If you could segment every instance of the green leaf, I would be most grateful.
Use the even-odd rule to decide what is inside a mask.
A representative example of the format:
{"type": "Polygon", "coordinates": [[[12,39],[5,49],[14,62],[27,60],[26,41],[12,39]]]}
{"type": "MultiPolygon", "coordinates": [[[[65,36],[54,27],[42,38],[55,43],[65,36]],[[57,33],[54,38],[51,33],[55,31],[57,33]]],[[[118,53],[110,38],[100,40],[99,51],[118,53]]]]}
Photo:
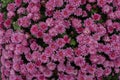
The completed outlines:
{"type": "Polygon", "coordinates": [[[13,2],[15,0],[1,0],[2,4],[3,9],[4,8],[8,5],[6,4],[13,2]]]}
{"type": "Polygon", "coordinates": [[[98,12],[97,9],[92,9],[91,12],[91,14],[97,13],[98,12]]]}
{"type": "Polygon", "coordinates": [[[71,39],[70,44],[70,45],[75,46],[77,44],[75,40],[76,39],[71,39]]]}
{"type": "Polygon", "coordinates": [[[98,23],[103,23],[104,22],[102,18],[101,20],[98,21],[98,23]]]}
{"type": "Polygon", "coordinates": [[[13,22],[13,26],[14,30],[21,30],[21,28],[22,27],[18,26],[17,22],[13,22]]]}
{"type": "Polygon", "coordinates": [[[111,80],[112,78],[112,76],[108,76],[108,80],[111,80]]]}

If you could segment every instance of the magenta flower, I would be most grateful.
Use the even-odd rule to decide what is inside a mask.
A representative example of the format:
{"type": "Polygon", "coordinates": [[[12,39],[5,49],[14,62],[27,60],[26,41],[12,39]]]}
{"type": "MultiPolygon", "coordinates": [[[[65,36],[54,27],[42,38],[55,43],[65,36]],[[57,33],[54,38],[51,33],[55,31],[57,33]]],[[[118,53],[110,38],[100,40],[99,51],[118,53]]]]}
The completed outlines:
{"type": "Polygon", "coordinates": [[[28,46],[28,44],[27,40],[24,40],[20,43],[24,46],[28,46]]]}
{"type": "Polygon", "coordinates": [[[63,38],[65,42],[65,43],[69,43],[70,42],[70,38],[66,35],[65,34],[63,38]]]}
{"type": "Polygon", "coordinates": [[[43,32],[40,30],[39,30],[36,35],[37,38],[41,38],[43,36],[43,32]]]}
{"type": "Polygon", "coordinates": [[[10,28],[11,27],[11,23],[12,23],[11,19],[6,19],[4,23],[4,25],[6,28],[10,28]]]}
{"type": "Polygon", "coordinates": [[[12,65],[12,62],[8,60],[6,62],[5,60],[4,66],[6,69],[10,69],[12,65]]]}
{"type": "Polygon", "coordinates": [[[45,54],[43,52],[40,56],[40,61],[43,63],[47,63],[49,60],[48,56],[45,54]]]}
{"type": "Polygon", "coordinates": [[[36,51],[35,50],[32,54],[32,59],[33,61],[37,61],[39,59],[40,55],[40,53],[36,51]]]}
{"type": "Polygon", "coordinates": [[[17,33],[12,34],[11,41],[14,43],[18,43],[22,42],[25,36],[23,35],[25,34],[23,34],[19,32],[17,33]]]}
{"type": "Polygon", "coordinates": [[[50,36],[52,36],[52,37],[57,35],[58,33],[55,28],[51,28],[49,31],[50,36]]]}
{"type": "Polygon", "coordinates": [[[65,9],[70,13],[72,13],[77,9],[73,6],[75,5],[67,4],[69,5],[66,5],[65,9]]]}
{"type": "Polygon", "coordinates": [[[114,62],[114,64],[117,68],[118,67],[120,66],[120,62],[118,57],[114,62]]]}
{"type": "Polygon", "coordinates": [[[105,5],[104,7],[103,5],[102,11],[105,13],[110,13],[112,11],[112,7],[108,6],[110,5],[105,5]]]}
{"type": "Polygon", "coordinates": [[[46,80],[45,76],[43,75],[39,75],[37,78],[39,79],[37,80],[41,79],[42,80],[46,80]]]}
{"type": "Polygon", "coordinates": [[[30,26],[31,22],[26,16],[22,18],[19,18],[18,21],[18,25],[23,27],[26,28],[30,26]]]}
{"type": "Polygon", "coordinates": [[[7,14],[8,19],[9,18],[13,18],[15,15],[16,14],[12,11],[9,11],[7,14]]]}
{"type": "Polygon", "coordinates": [[[52,36],[51,38],[50,34],[43,34],[43,41],[48,44],[52,42],[52,36]]]}
{"type": "Polygon", "coordinates": [[[58,58],[56,54],[51,54],[51,60],[56,61],[58,60],[58,58]]]}
{"type": "Polygon", "coordinates": [[[41,62],[40,60],[36,60],[35,63],[35,65],[38,69],[40,67],[42,63],[41,62]]]}
{"type": "Polygon", "coordinates": [[[37,35],[37,34],[39,30],[38,25],[36,23],[34,26],[33,24],[30,30],[30,31],[33,35],[37,35]]]}
{"type": "Polygon", "coordinates": [[[53,48],[47,47],[46,48],[44,51],[45,54],[50,57],[52,55],[53,51],[51,49],[53,48]]]}
{"type": "Polygon", "coordinates": [[[111,73],[111,68],[107,67],[104,71],[104,75],[108,75],[107,76],[111,73]]]}
{"type": "Polygon", "coordinates": [[[120,11],[119,10],[115,12],[115,15],[117,19],[120,19],[120,11]]]}
{"type": "Polygon", "coordinates": [[[54,12],[53,17],[53,18],[57,19],[62,18],[62,15],[60,11],[58,10],[54,12]]]}
{"type": "Polygon", "coordinates": [[[54,70],[56,68],[56,64],[52,62],[49,62],[47,65],[48,69],[50,70],[54,70]]]}
{"type": "Polygon", "coordinates": [[[89,28],[86,27],[83,31],[84,34],[90,34],[90,32],[91,32],[89,28]]]}
{"type": "Polygon", "coordinates": [[[63,9],[61,13],[63,17],[64,18],[68,18],[69,17],[71,13],[66,9],[63,9]]]}
{"type": "Polygon", "coordinates": [[[18,9],[17,12],[19,14],[25,14],[26,9],[23,7],[22,7],[18,9]]]}
{"type": "MultiPolygon", "coordinates": [[[[92,6],[89,4],[86,5],[86,9],[89,11],[92,9],[92,6]]],[[[96,1],[94,0],[93,1],[91,0],[91,2],[96,1]]],[[[89,0],[90,1],[90,0],[89,0]]]]}
{"type": "Polygon", "coordinates": [[[105,71],[101,68],[97,68],[99,69],[96,69],[95,75],[96,73],[97,77],[100,77],[105,74],[103,74],[104,72],[105,71]]]}
{"type": "Polygon", "coordinates": [[[101,7],[104,7],[102,6],[106,5],[106,0],[97,0],[97,4],[101,7]]]}
{"type": "Polygon", "coordinates": [[[5,59],[9,59],[13,57],[13,52],[11,51],[7,51],[3,50],[2,53],[5,53],[3,55],[5,59]]]}
{"type": "Polygon", "coordinates": [[[85,80],[85,79],[83,74],[79,73],[77,79],[85,80]]]}
{"type": "Polygon", "coordinates": [[[27,72],[26,65],[24,64],[22,65],[20,65],[20,73],[24,75],[27,75],[28,71],[27,72]]]}
{"type": "Polygon", "coordinates": [[[82,12],[82,17],[87,17],[88,15],[86,11],[84,9],[82,12]]]}
{"type": "Polygon", "coordinates": [[[65,51],[61,49],[55,53],[58,53],[56,54],[58,62],[59,61],[64,61],[65,55],[65,51]]]}
{"type": "Polygon", "coordinates": [[[76,65],[81,66],[83,66],[85,63],[85,61],[83,57],[81,56],[77,57],[75,57],[74,61],[76,65]]]}
{"type": "Polygon", "coordinates": [[[66,57],[71,58],[72,58],[73,55],[74,57],[73,50],[72,48],[67,48],[65,51],[65,53],[66,57]]]}
{"type": "Polygon", "coordinates": [[[91,18],[89,18],[84,21],[84,26],[88,27],[93,25],[94,22],[93,21],[91,18]]]}
{"type": "Polygon", "coordinates": [[[7,5],[7,10],[10,11],[15,11],[16,9],[15,3],[11,3],[7,5]]]}
{"type": "Polygon", "coordinates": [[[82,9],[81,8],[77,8],[74,13],[76,16],[81,16],[82,14],[82,9]]]}
{"type": "Polygon", "coordinates": [[[66,69],[65,65],[62,63],[60,63],[57,67],[58,71],[60,71],[64,72],[66,69]]]}
{"type": "Polygon", "coordinates": [[[115,18],[116,17],[114,12],[111,12],[108,14],[109,18],[114,20],[115,18]]]}
{"type": "Polygon", "coordinates": [[[96,62],[100,59],[96,58],[99,56],[95,54],[94,54],[90,56],[90,60],[94,63],[98,63],[96,62]]]}
{"type": "Polygon", "coordinates": [[[26,54],[30,52],[30,48],[26,47],[24,47],[23,50],[24,54],[26,54]]]}
{"type": "Polygon", "coordinates": [[[85,76],[85,80],[93,80],[94,76],[90,75],[89,76],[85,76]]]}
{"type": "Polygon", "coordinates": [[[52,71],[51,71],[47,69],[47,70],[44,71],[43,74],[45,77],[51,77],[52,75],[52,71]]]}
{"type": "Polygon", "coordinates": [[[22,0],[15,0],[15,4],[17,7],[21,6],[22,2],[22,0]]]}
{"type": "Polygon", "coordinates": [[[21,76],[13,75],[13,77],[9,79],[12,80],[22,80],[22,77],[21,76]]]}
{"type": "Polygon", "coordinates": [[[72,22],[73,27],[78,28],[82,26],[81,22],[82,21],[75,18],[74,19],[73,17],[72,22]]]}
{"type": "Polygon", "coordinates": [[[29,61],[33,60],[32,59],[32,57],[31,53],[27,53],[26,55],[25,53],[25,58],[29,61]]]}
{"type": "Polygon", "coordinates": [[[96,66],[94,65],[92,66],[87,66],[87,72],[93,75],[94,75],[94,74],[96,71],[96,66]]]}
{"type": "Polygon", "coordinates": [[[65,43],[64,39],[60,38],[56,40],[56,42],[59,48],[60,48],[64,47],[65,43]]]}
{"type": "Polygon", "coordinates": [[[48,10],[54,10],[55,6],[55,2],[54,2],[51,0],[50,0],[45,4],[47,5],[45,5],[48,10]]]}
{"type": "Polygon", "coordinates": [[[55,6],[58,7],[62,7],[64,3],[64,1],[62,0],[55,0],[55,6]]]}
{"type": "Polygon", "coordinates": [[[31,13],[30,12],[27,16],[28,19],[32,19],[33,18],[33,14],[31,13]]]}
{"type": "Polygon", "coordinates": [[[47,26],[53,27],[52,26],[54,25],[54,21],[53,18],[47,18],[46,22],[47,26]]]}
{"type": "Polygon", "coordinates": [[[47,24],[45,22],[41,22],[40,21],[39,26],[42,31],[46,31],[48,28],[47,24]]]}
{"type": "Polygon", "coordinates": [[[22,65],[18,62],[14,62],[16,63],[13,63],[13,69],[16,71],[20,71],[20,65],[22,65]]]}
{"type": "Polygon", "coordinates": [[[119,71],[119,68],[115,68],[115,73],[119,73],[120,69],[119,71]]]}
{"type": "Polygon", "coordinates": [[[23,51],[22,51],[24,47],[20,44],[17,44],[15,48],[14,54],[19,55],[23,53],[23,51]]]}
{"type": "Polygon", "coordinates": [[[26,3],[30,2],[30,0],[23,0],[24,3],[26,3]]]}
{"type": "Polygon", "coordinates": [[[67,66],[65,72],[68,74],[74,74],[74,68],[70,66],[67,66]]]}
{"type": "Polygon", "coordinates": [[[112,66],[114,66],[113,62],[108,61],[104,61],[104,67],[109,67],[109,65],[112,66]]]}
{"type": "Polygon", "coordinates": [[[32,0],[30,1],[36,4],[40,2],[40,0],[32,0]]]}
{"type": "Polygon", "coordinates": [[[92,15],[92,18],[95,20],[100,20],[101,16],[102,15],[97,14],[93,14],[95,15],[92,15]]]}
{"type": "Polygon", "coordinates": [[[40,20],[41,16],[40,13],[34,13],[32,19],[34,20],[32,21],[36,21],[40,20]]]}
{"type": "Polygon", "coordinates": [[[35,73],[36,71],[35,65],[31,62],[27,64],[26,67],[28,72],[31,73],[35,73]]]}
{"type": "Polygon", "coordinates": [[[114,52],[111,52],[109,55],[110,59],[115,60],[118,56],[117,57],[118,54],[114,52]]]}
{"type": "Polygon", "coordinates": [[[79,6],[80,5],[82,1],[80,0],[69,0],[69,3],[75,6],[79,6]]]}
{"type": "Polygon", "coordinates": [[[33,6],[31,9],[31,13],[38,13],[40,9],[39,8],[38,6],[33,6]]]}
{"type": "Polygon", "coordinates": [[[36,42],[32,42],[34,43],[31,43],[30,48],[33,50],[37,50],[38,48],[38,44],[36,42]]]}
{"type": "Polygon", "coordinates": [[[65,32],[65,26],[61,24],[60,25],[56,25],[55,28],[57,32],[61,34],[65,32]]]}

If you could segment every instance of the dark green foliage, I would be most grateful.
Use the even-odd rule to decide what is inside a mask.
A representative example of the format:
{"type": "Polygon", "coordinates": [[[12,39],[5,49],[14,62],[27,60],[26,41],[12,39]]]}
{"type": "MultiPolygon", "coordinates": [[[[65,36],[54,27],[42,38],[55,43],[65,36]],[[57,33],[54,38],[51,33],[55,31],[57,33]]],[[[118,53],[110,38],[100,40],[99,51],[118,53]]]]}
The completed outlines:
{"type": "Polygon", "coordinates": [[[14,1],[15,0],[0,0],[0,1],[2,4],[2,8],[5,8],[9,2],[10,3],[14,1]]]}

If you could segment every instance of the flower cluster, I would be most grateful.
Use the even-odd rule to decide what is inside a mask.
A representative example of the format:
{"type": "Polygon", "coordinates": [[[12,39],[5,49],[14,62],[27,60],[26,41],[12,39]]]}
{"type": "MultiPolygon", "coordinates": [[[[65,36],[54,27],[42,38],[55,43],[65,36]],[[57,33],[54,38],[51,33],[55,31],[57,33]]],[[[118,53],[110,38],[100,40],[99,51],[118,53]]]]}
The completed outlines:
{"type": "Polygon", "coordinates": [[[0,64],[1,78],[3,80],[119,80],[120,68],[120,0],[15,0],[12,2],[8,3],[6,7],[3,7],[3,2],[0,2],[0,60],[1,66],[0,64]]]}

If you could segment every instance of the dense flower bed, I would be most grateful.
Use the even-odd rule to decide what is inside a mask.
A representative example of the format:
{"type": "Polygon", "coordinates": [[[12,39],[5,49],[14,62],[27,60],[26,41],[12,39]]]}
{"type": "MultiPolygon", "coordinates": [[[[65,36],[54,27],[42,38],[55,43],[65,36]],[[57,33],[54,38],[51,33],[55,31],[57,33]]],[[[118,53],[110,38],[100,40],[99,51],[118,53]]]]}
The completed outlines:
{"type": "Polygon", "coordinates": [[[0,0],[0,52],[1,66],[0,64],[1,70],[1,80],[118,80],[120,71],[120,0],[0,0]]]}

